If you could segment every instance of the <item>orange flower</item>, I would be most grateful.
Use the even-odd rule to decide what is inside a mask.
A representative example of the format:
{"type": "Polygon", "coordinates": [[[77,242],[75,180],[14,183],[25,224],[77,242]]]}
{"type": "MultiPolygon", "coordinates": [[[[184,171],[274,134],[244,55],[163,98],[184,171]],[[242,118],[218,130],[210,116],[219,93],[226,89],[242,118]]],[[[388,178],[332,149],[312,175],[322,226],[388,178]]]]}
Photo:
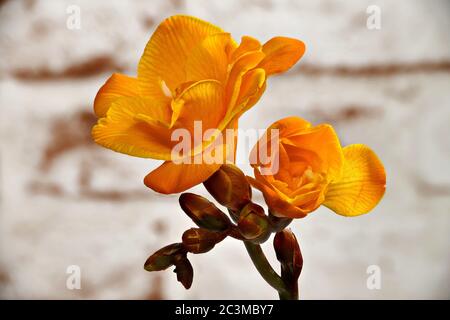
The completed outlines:
{"type": "Polygon", "coordinates": [[[215,143],[224,148],[222,164],[235,146],[235,138],[217,142],[218,136],[226,129],[236,129],[238,117],[258,101],[265,89],[267,76],[285,71],[297,62],[304,53],[305,47],[301,41],[282,37],[273,38],[263,45],[253,38],[244,36],[238,46],[228,33],[213,25],[193,17],[183,16],[173,16],[162,22],[157,28],[146,47],[139,64],[137,78],[114,74],[99,91],[94,102],[95,113],[100,119],[92,132],[94,140],[99,144],[115,151],[139,157],[165,160],[163,164],[145,177],[144,184],[160,193],[175,193],[183,191],[207,179],[220,167],[222,163],[188,163],[182,160],[197,158],[215,143]],[[172,134],[178,129],[186,129],[194,136],[194,121],[201,121],[201,134],[210,129],[218,129],[205,140],[194,142],[188,155],[175,157],[172,152],[178,141],[172,141],[172,134]]]}
{"type": "Polygon", "coordinates": [[[384,194],[386,179],[384,167],[374,152],[364,145],[360,144],[350,145],[342,148],[338,138],[332,126],[324,124],[313,127],[309,122],[297,117],[290,117],[278,121],[271,125],[252,151],[251,159],[256,179],[248,177],[249,182],[263,193],[266,202],[273,214],[280,217],[301,218],[313,211],[323,204],[340,215],[347,216],[355,216],[367,213],[376,206],[384,194]],[[262,162],[261,150],[273,151],[271,161],[262,162]]]}

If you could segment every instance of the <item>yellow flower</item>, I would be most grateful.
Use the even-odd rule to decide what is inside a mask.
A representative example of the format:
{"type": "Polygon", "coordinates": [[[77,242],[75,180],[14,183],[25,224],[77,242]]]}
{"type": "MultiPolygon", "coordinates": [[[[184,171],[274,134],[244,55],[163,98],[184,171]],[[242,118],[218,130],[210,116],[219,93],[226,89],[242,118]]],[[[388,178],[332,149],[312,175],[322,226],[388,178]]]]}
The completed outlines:
{"type": "MultiPolygon", "coordinates": [[[[186,129],[194,136],[194,122],[201,121],[202,134],[209,129],[217,129],[217,133],[228,129],[237,129],[237,122],[240,115],[256,103],[265,90],[267,77],[287,70],[301,58],[305,49],[304,44],[298,40],[282,37],[273,38],[263,45],[253,38],[244,35],[240,44],[236,44],[230,34],[211,24],[193,17],[183,16],[173,16],[162,22],[157,28],[146,47],[138,67],[138,77],[134,78],[119,74],[114,74],[99,91],[94,102],[95,113],[100,119],[92,132],[94,140],[99,144],[115,151],[139,157],[164,160],[163,164],[145,177],[144,184],[160,193],[175,193],[183,191],[207,179],[219,168],[235,145],[235,139],[224,139],[218,145],[224,147],[222,163],[185,163],[171,153],[178,141],[172,141],[172,135],[176,129],[186,129]]],[[[219,134],[213,134],[205,141],[193,142],[190,152],[183,157],[193,159],[201,155],[216,142],[219,134]]]]}
{"type": "Polygon", "coordinates": [[[254,171],[255,178],[248,177],[249,182],[263,193],[265,200],[273,214],[280,217],[300,218],[317,209],[320,205],[324,205],[343,216],[355,216],[367,213],[376,206],[381,199],[385,191],[386,178],[384,167],[374,152],[364,145],[360,144],[350,145],[342,148],[338,138],[332,126],[324,124],[313,127],[309,122],[297,117],[290,117],[278,121],[271,125],[252,151],[251,160],[254,171]],[[271,161],[262,162],[264,154],[261,150],[268,150],[269,155],[273,149],[271,161]]]}

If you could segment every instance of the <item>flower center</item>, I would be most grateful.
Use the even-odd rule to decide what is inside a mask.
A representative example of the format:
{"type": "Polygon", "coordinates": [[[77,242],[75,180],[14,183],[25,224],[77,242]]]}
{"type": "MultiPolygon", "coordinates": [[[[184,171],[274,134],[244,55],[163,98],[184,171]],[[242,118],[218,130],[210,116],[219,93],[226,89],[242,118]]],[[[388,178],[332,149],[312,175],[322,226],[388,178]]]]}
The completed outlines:
{"type": "Polygon", "coordinates": [[[299,175],[293,175],[292,174],[290,183],[288,183],[289,187],[292,191],[294,191],[306,184],[312,183],[313,182],[319,178],[320,178],[320,174],[316,173],[314,173],[310,165],[303,171],[303,173],[299,175]]]}
{"type": "Polygon", "coordinates": [[[318,191],[322,190],[326,183],[326,178],[324,173],[316,172],[313,171],[312,167],[308,165],[303,171],[299,172],[289,172],[280,176],[275,179],[274,184],[280,191],[288,197],[292,199],[300,195],[309,193],[313,191],[318,191]]]}

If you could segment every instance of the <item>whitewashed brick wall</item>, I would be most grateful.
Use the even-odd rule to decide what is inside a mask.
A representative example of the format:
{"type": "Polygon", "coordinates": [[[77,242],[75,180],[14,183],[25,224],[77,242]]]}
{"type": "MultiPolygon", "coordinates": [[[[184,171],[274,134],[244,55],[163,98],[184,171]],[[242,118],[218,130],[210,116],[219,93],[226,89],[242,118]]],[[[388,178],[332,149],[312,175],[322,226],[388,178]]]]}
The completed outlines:
{"type": "MultiPolygon", "coordinates": [[[[276,298],[275,294],[255,271],[241,243],[228,239],[207,254],[192,257],[195,272],[193,287],[188,291],[184,290],[170,271],[149,274],[141,268],[148,255],[166,244],[179,241],[183,231],[193,225],[177,206],[177,198],[154,194],[142,184],[142,179],[158,162],[124,156],[98,147],[91,142],[89,130],[93,123],[92,103],[97,90],[111,73],[119,71],[133,75],[144,46],[157,24],[166,17],[178,13],[191,14],[212,22],[231,32],[237,40],[246,34],[265,40],[278,35],[294,36],[305,41],[308,50],[303,60],[285,75],[270,79],[264,98],[240,121],[242,128],[263,128],[281,117],[297,114],[316,123],[329,122],[335,126],[344,144],[365,143],[376,151],[385,164],[388,178],[386,196],[372,214],[347,220],[323,208],[292,225],[300,241],[305,262],[300,282],[301,297],[306,299],[325,298],[450,298],[450,236],[450,5],[448,1],[333,1],[256,0],[248,1],[204,1],[168,0],[136,1],[40,0],[0,1],[0,137],[1,141],[0,258],[0,298],[112,298],[135,299],[180,298],[238,298],[243,299],[276,298]],[[82,290],[66,290],[66,267],[75,264],[82,269],[82,290]],[[374,264],[380,266],[382,273],[382,290],[368,290],[366,268],[374,264]],[[70,30],[66,28],[67,7],[74,4],[81,8],[81,30],[70,30]],[[366,8],[377,4],[381,10],[381,30],[368,30],[366,8]]],[[[239,160],[247,171],[246,154],[240,153],[239,160]]],[[[264,249],[272,252],[270,242],[264,249]]],[[[200,185],[195,191],[205,193],[200,185]]]]}

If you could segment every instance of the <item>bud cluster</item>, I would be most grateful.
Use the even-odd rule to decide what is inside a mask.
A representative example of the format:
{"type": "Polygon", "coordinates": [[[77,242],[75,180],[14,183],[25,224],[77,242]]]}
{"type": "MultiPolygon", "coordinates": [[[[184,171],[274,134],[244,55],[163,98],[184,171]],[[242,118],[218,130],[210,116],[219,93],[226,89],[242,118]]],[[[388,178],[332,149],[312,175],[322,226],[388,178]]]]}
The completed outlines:
{"type": "Polygon", "coordinates": [[[299,274],[299,263],[301,256],[298,246],[294,247],[295,237],[292,233],[284,233],[283,229],[290,223],[290,219],[277,218],[270,213],[266,215],[264,208],[252,202],[251,188],[244,173],[234,165],[226,164],[205,181],[204,185],[213,198],[222,206],[226,207],[233,221],[220,209],[212,202],[202,196],[191,193],[183,193],[179,199],[180,206],[189,218],[198,226],[187,230],[182,234],[182,242],[170,245],[159,250],[148,258],[144,268],[148,271],[157,271],[164,270],[171,266],[175,266],[175,272],[179,281],[187,288],[191,286],[193,275],[192,267],[187,257],[187,253],[200,254],[208,252],[228,236],[256,245],[264,242],[270,237],[271,233],[278,232],[274,240],[274,245],[286,279],[297,279],[299,274]]]}

